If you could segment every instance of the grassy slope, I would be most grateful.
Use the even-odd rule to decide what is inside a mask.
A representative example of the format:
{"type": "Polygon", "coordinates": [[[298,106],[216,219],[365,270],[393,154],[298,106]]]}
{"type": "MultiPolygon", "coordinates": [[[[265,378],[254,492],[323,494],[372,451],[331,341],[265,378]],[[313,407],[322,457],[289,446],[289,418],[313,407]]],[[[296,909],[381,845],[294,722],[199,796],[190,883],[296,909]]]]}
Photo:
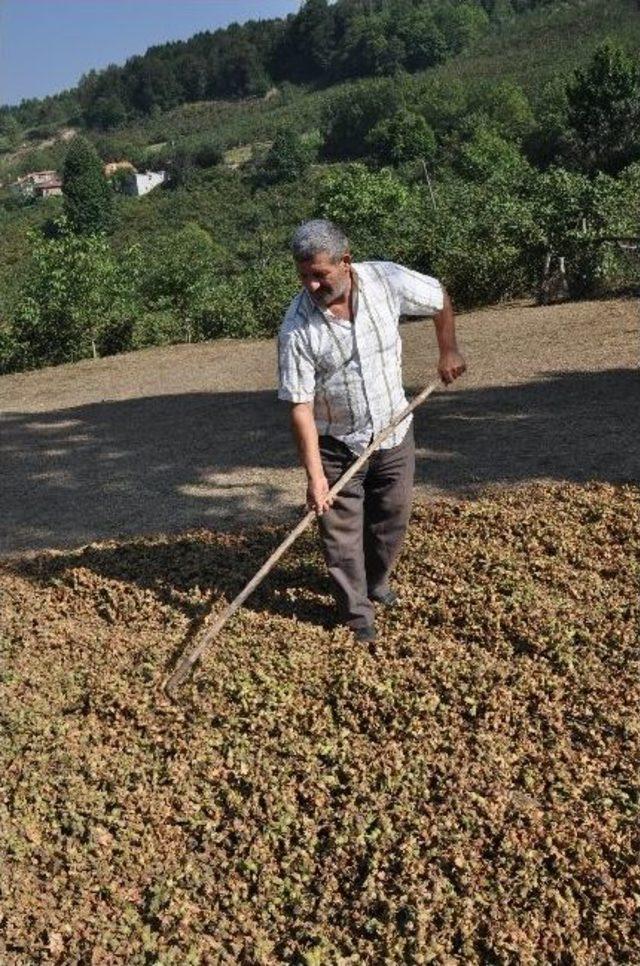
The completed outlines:
{"type": "Polygon", "coordinates": [[[466,83],[476,80],[513,80],[521,85],[534,102],[545,83],[558,75],[566,76],[589,59],[595,47],[608,36],[632,53],[640,51],[640,18],[635,2],[628,0],[575,0],[553,8],[540,8],[511,22],[499,33],[485,38],[472,53],[464,54],[437,69],[433,74],[444,81],[454,78],[466,83]]]}

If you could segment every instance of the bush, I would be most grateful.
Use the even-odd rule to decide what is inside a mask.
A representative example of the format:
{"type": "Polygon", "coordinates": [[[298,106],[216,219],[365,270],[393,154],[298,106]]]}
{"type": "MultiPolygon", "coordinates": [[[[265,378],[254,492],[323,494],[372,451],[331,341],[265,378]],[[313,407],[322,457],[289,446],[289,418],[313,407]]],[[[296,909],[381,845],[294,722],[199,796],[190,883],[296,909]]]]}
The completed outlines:
{"type": "Polygon", "coordinates": [[[0,324],[0,374],[4,374],[12,372],[18,366],[18,344],[15,335],[8,324],[0,324]]]}
{"type": "Polygon", "coordinates": [[[314,158],[315,148],[313,144],[303,140],[299,135],[287,128],[277,134],[271,147],[259,168],[255,180],[256,184],[264,187],[282,182],[291,183],[304,176],[314,158]]]}
{"type": "Polygon", "coordinates": [[[618,259],[614,249],[598,240],[603,236],[636,234],[637,188],[633,178],[617,181],[606,175],[598,175],[595,179],[559,168],[552,168],[537,178],[532,189],[531,200],[544,242],[544,250],[565,257],[569,290],[573,298],[599,294],[606,290],[610,276],[617,274],[618,259]]]}
{"type": "Polygon", "coordinates": [[[411,224],[414,212],[410,203],[411,195],[409,190],[389,168],[376,172],[369,171],[363,164],[352,164],[328,172],[323,179],[318,193],[316,215],[334,221],[342,227],[350,238],[355,254],[359,257],[404,260],[411,245],[411,224]]]}
{"type": "Polygon", "coordinates": [[[197,167],[202,168],[206,168],[213,167],[221,163],[223,159],[223,151],[219,143],[212,139],[205,139],[195,145],[192,151],[193,164],[197,167]]]}
{"type": "Polygon", "coordinates": [[[466,180],[482,184],[491,184],[495,187],[499,184],[510,189],[522,184],[532,173],[527,161],[517,147],[490,128],[480,125],[475,130],[468,141],[456,149],[453,158],[455,170],[466,180]]]}
{"type": "Polygon", "coordinates": [[[64,221],[59,220],[55,237],[46,239],[34,232],[31,267],[15,311],[14,334],[17,345],[16,356],[22,368],[70,362],[96,354],[104,343],[114,352],[117,332],[124,333],[137,308],[136,294],[138,270],[138,254],[136,249],[129,249],[117,259],[105,237],[96,235],[73,235],[64,221]]]}
{"type": "Polygon", "coordinates": [[[472,107],[483,115],[496,132],[506,139],[520,141],[530,133],[535,123],[535,118],[529,100],[521,87],[509,81],[503,81],[499,83],[487,84],[479,90],[472,102],[472,107]]]}
{"type": "Polygon", "coordinates": [[[286,309],[299,287],[291,260],[282,258],[264,266],[247,269],[243,274],[227,279],[216,279],[203,302],[198,321],[198,331],[202,338],[235,337],[262,337],[276,335],[286,309]]]}
{"type": "Polygon", "coordinates": [[[171,309],[159,310],[146,309],[140,312],[136,317],[130,332],[130,348],[135,349],[152,346],[162,346],[179,343],[184,340],[184,324],[171,309]]]}
{"type": "Polygon", "coordinates": [[[416,267],[440,278],[451,292],[457,305],[470,307],[494,302],[531,291],[538,277],[540,260],[529,257],[531,251],[541,252],[542,248],[541,230],[536,223],[531,204],[525,199],[504,189],[496,191],[495,186],[469,183],[458,179],[449,179],[436,187],[437,211],[429,210],[426,197],[421,210],[426,217],[419,236],[423,241],[422,254],[416,267]]]}
{"type": "Polygon", "coordinates": [[[434,133],[423,117],[409,111],[403,110],[379,122],[367,135],[366,143],[374,159],[383,165],[387,164],[396,165],[417,159],[430,162],[436,153],[436,141],[434,133]]]}
{"type": "Polygon", "coordinates": [[[379,81],[365,81],[344,88],[329,101],[325,109],[323,119],[324,155],[327,160],[346,160],[364,157],[367,153],[366,138],[377,123],[401,110],[403,106],[402,90],[397,83],[386,80],[379,81]]]}

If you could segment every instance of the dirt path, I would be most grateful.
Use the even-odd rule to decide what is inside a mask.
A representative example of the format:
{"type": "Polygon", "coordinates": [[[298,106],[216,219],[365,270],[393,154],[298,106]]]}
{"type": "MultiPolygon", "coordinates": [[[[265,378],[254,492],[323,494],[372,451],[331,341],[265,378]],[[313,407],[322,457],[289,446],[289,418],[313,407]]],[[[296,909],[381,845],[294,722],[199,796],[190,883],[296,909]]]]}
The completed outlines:
{"type": "MultiPolygon", "coordinates": [[[[1,482],[0,552],[7,554],[49,547],[71,547],[99,539],[208,526],[218,529],[295,518],[302,504],[303,481],[288,428],[287,407],[275,399],[275,342],[226,340],[208,344],[174,346],[0,378],[1,482]]],[[[415,420],[418,451],[417,494],[421,498],[471,496],[485,487],[542,480],[637,480],[640,473],[640,398],[638,310],[635,301],[614,300],[538,308],[523,304],[464,314],[457,320],[461,345],[469,363],[469,374],[452,389],[429,400],[415,420]]],[[[437,345],[431,323],[413,322],[403,326],[406,386],[414,390],[433,377],[437,345]]]]}

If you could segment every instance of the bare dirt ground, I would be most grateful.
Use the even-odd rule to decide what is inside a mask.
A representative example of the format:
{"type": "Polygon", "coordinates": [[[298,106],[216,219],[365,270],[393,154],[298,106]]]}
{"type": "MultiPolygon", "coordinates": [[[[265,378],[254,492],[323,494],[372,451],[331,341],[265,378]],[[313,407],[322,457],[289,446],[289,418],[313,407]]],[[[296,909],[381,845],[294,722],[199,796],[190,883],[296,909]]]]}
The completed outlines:
{"type": "MultiPolygon", "coordinates": [[[[8,555],[46,548],[74,547],[98,540],[161,532],[174,533],[200,526],[222,529],[293,520],[301,510],[304,486],[288,425],[287,406],[276,399],[275,341],[223,341],[206,344],[173,346],[0,378],[1,482],[0,553],[8,555]]],[[[637,481],[640,467],[640,398],[638,305],[634,300],[609,300],[539,308],[526,304],[507,305],[459,316],[459,340],[469,366],[468,374],[450,389],[431,398],[416,415],[418,458],[416,495],[419,499],[475,497],[481,490],[536,481],[637,481]]],[[[405,385],[414,391],[433,378],[437,355],[432,323],[421,321],[403,325],[405,385]]]]}

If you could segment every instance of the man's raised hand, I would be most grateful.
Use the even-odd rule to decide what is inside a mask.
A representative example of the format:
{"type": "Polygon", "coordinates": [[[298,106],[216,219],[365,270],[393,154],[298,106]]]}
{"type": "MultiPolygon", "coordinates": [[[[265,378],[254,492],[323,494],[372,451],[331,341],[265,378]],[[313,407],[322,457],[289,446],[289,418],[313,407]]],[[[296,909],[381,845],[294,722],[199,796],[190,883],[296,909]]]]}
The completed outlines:
{"type": "Polygon", "coordinates": [[[467,367],[463,357],[457,350],[448,350],[440,354],[438,366],[438,372],[443,382],[448,385],[465,372],[467,367]]]}

